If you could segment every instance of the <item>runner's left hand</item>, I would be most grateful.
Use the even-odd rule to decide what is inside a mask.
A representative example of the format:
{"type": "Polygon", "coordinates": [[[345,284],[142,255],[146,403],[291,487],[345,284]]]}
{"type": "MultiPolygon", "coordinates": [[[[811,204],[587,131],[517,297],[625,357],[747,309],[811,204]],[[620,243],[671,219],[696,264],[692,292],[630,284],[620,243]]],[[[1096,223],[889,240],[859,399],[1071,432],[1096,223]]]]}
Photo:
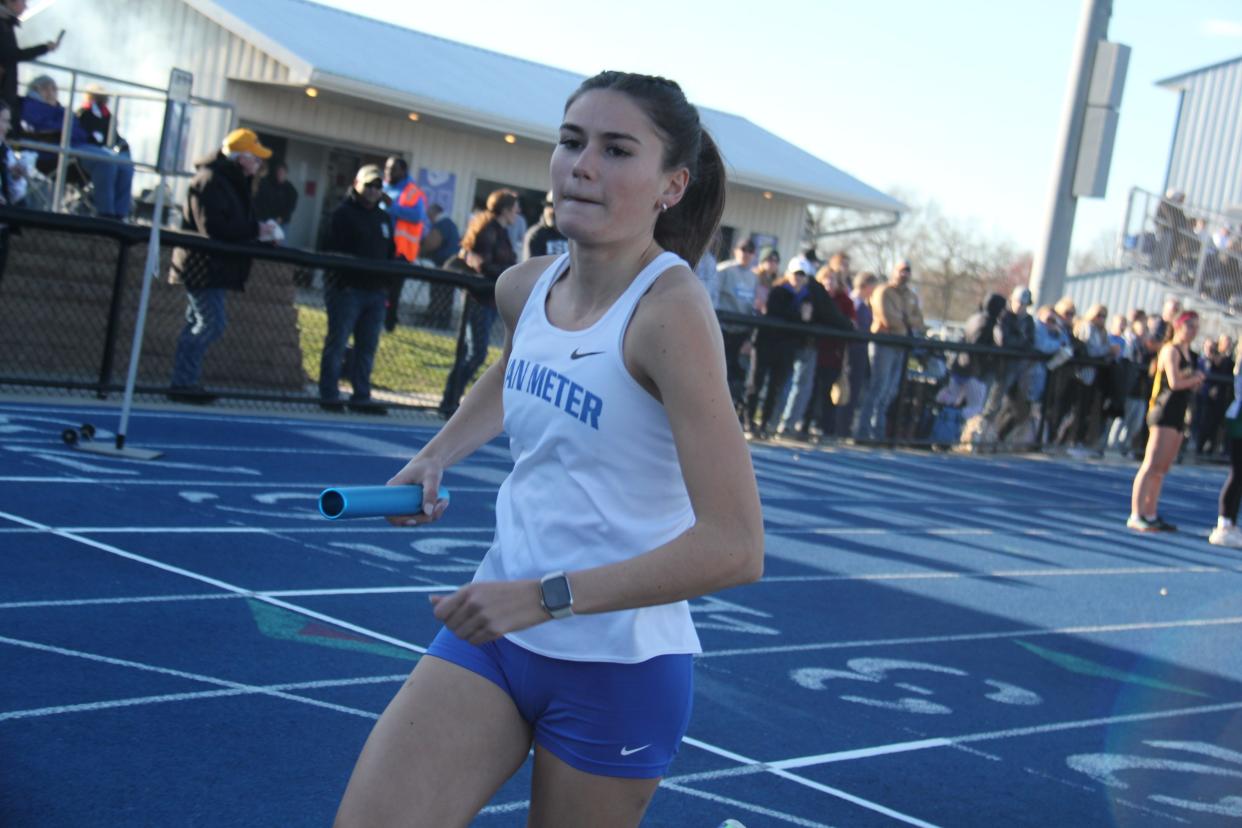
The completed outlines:
{"type": "Polygon", "coordinates": [[[538,580],[517,581],[476,582],[465,585],[452,594],[429,596],[436,617],[461,639],[475,645],[480,645],[496,639],[507,633],[525,629],[550,619],[543,607],[538,580]]]}

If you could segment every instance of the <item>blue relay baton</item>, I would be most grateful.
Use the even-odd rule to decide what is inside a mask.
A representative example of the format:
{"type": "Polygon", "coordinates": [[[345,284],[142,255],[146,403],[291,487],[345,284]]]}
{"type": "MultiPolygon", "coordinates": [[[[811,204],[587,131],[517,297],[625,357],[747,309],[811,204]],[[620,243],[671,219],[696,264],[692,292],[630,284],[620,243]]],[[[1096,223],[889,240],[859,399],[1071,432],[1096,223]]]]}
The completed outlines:
{"type": "MultiPolygon", "coordinates": [[[[320,494],[318,503],[321,514],[328,519],[359,518],[422,514],[423,502],[423,487],[419,485],[395,485],[391,486],[370,486],[327,488],[320,494]]],[[[442,485],[438,491],[439,499],[447,501],[450,497],[449,491],[442,485]]]]}

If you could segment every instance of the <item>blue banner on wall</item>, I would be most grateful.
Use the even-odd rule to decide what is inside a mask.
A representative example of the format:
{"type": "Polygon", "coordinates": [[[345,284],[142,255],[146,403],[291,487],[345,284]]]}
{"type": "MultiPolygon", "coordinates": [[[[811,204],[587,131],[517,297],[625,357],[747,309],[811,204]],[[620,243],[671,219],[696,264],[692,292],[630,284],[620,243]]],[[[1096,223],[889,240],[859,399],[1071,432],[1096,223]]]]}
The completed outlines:
{"type": "Polygon", "coordinates": [[[442,207],[446,215],[452,216],[455,195],[456,173],[445,172],[420,168],[418,176],[418,185],[425,193],[428,205],[437,204],[442,207]]]}

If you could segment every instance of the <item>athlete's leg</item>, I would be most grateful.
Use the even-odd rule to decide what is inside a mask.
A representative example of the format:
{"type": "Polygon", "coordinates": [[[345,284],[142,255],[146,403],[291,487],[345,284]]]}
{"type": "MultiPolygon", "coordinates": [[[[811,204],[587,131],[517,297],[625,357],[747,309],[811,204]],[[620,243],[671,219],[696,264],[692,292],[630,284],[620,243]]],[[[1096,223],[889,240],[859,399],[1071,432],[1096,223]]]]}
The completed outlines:
{"type": "Polygon", "coordinates": [[[1183,432],[1179,429],[1159,427],[1154,429],[1155,453],[1146,493],[1146,501],[1141,505],[1150,510],[1142,513],[1147,516],[1157,516],[1158,505],[1165,476],[1176,459],[1183,441],[1183,432]]]}
{"type": "Polygon", "coordinates": [[[1132,486],[1132,515],[1147,517],[1153,516],[1144,510],[1147,500],[1147,494],[1158,445],[1158,428],[1153,427],[1149,429],[1148,440],[1142,463],[1134,479],[1132,486]]]}
{"type": "Polygon", "coordinates": [[[644,779],[600,776],[575,769],[541,746],[536,746],[528,824],[532,828],[574,828],[587,824],[595,828],[632,828],[639,825],[659,782],[658,778],[644,779]]]}
{"type": "Polygon", "coordinates": [[[371,733],[355,767],[337,814],[335,825],[374,828],[389,826],[465,827],[527,757],[532,733],[507,693],[487,678],[457,665],[431,656],[424,657],[389,705],[371,733]]]}

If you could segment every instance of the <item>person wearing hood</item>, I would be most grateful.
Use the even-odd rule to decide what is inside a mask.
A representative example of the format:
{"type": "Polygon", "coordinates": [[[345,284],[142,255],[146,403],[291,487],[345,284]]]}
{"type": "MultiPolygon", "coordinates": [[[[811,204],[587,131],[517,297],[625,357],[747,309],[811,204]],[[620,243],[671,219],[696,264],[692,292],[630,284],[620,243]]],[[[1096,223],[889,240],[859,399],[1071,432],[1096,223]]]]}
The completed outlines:
{"type": "MultiPolygon", "coordinates": [[[[1002,440],[1015,428],[1026,420],[1031,411],[1028,389],[1031,363],[1025,360],[1001,357],[996,367],[995,378],[982,414],[998,440],[1002,440]],[[1004,416],[997,420],[1004,406],[1004,416]]],[[[1029,311],[1033,295],[1025,285],[1015,287],[995,326],[994,339],[996,345],[1006,349],[1027,351],[1033,349],[1035,344],[1034,320],[1029,311]]]]}
{"type": "MultiPolygon", "coordinates": [[[[964,399],[962,414],[965,424],[963,431],[963,442],[971,442],[971,435],[980,434],[985,419],[981,416],[988,393],[988,388],[995,376],[995,357],[989,354],[960,351],[956,356],[951,369],[952,377],[962,389],[961,395],[964,399]]],[[[992,347],[996,346],[995,335],[996,326],[1005,307],[1005,299],[1001,294],[991,293],[966,323],[963,340],[967,344],[992,347]]]]}
{"type": "MultiPolygon", "coordinates": [[[[251,182],[262,161],[272,154],[253,131],[242,128],[228,134],[219,153],[196,162],[197,171],[189,186],[181,230],[226,243],[243,244],[270,239],[275,231],[275,221],[257,222],[253,208],[251,182]]],[[[225,300],[227,291],[242,291],[249,276],[251,257],[243,255],[209,253],[178,248],[173,251],[170,282],[184,284],[187,295],[186,323],[177,342],[169,399],[181,402],[208,403],[216,399],[199,384],[203,361],[209,346],[223,334],[227,325],[225,300]]]]}

